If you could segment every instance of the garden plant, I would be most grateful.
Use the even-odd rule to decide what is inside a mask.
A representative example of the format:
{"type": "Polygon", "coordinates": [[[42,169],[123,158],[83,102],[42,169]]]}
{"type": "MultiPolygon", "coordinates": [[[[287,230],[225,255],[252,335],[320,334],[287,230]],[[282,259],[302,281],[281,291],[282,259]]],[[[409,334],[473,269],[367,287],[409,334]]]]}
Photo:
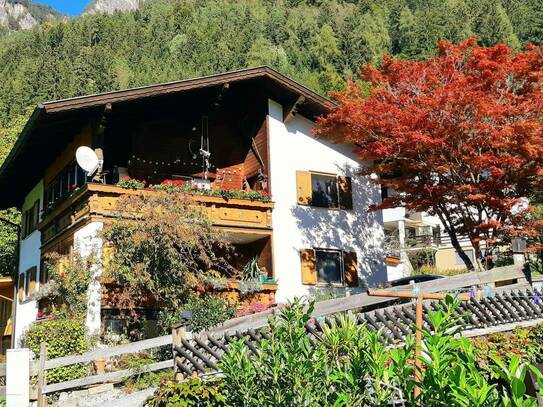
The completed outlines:
{"type": "Polygon", "coordinates": [[[458,335],[460,329],[457,313],[458,301],[448,296],[438,311],[429,313],[430,328],[422,330],[423,342],[421,357],[423,368],[421,380],[417,382],[414,374],[415,346],[412,336],[408,336],[402,344],[389,345],[381,334],[357,323],[353,316],[342,315],[324,328],[321,339],[313,342],[307,334],[306,324],[311,323],[312,303],[304,304],[299,299],[283,309],[279,315],[270,320],[269,339],[263,339],[256,353],[251,354],[243,339],[233,342],[221,361],[222,378],[210,381],[193,378],[181,383],[164,383],[149,402],[148,406],[169,406],[200,405],[253,407],[268,406],[384,406],[393,401],[402,402],[409,406],[537,406],[536,399],[527,395],[524,378],[530,370],[542,384],[543,376],[535,367],[521,359],[520,355],[512,355],[506,362],[493,353],[484,364],[479,363],[475,346],[470,340],[458,335]],[[420,395],[416,399],[414,389],[420,387],[420,395]],[[197,392],[187,391],[196,388],[197,392]]]}

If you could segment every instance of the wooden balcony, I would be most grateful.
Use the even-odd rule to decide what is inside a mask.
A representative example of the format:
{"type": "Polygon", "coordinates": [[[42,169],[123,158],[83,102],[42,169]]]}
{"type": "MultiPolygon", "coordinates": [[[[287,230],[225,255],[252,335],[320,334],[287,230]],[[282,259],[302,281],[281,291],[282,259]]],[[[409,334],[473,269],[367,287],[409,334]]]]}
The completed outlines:
{"type": "MultiPolygon", "coordinates": [[[[105,220],[112,215],[116,208],[118,199],[124,195],[155,194],[162,192],[149,189],[137,190],[127,189],[112,185],[96,184],[88,183],[61,202],[53,209],[43,215],[39,228],[42,233],[42,245],[50,242],[74,227],[92,220],[105,220]]],[[[274,204],[270,202],[214,196],[190,195],[195,204],[201,206],[212,221],[215,226],[228,232],[271,234],[271,215],[274,204]]]]}

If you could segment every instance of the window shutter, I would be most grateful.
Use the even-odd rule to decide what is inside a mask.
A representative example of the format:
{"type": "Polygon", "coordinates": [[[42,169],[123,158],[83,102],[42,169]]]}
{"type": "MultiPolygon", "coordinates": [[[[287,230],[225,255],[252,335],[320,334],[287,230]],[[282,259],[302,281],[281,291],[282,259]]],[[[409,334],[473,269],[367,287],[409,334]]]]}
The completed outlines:
{"type": "Polygon", "coordinates": [[[356,252],[344,252],[344,264],[345,280],[345,284],[349,287],[358,287],[358,276],[357,257],[356,252]]]}
{"type": "Polygon", "coordinates": [[[309,172],[301,171],[296,171],[297,196],[297,203],[301,205],[310,205],[311,203],[312,192],[311,183],[311,175],[309,172]]]}
{"type": "Polygon", "coordinates": [[[351,177],[338,176],[338,181],[339,197],[340,207],[343,209],[353,209],[352,188],[352,182],[351,177]]]}
{"type": "Polygon", "coordinates": [[[18,297],[19,301],[23,301],[25,297],[24,287],[25,275],[24,273],[20,273],[18,277],[18,297]]]}
{"type": "Polygon", "coordinates": [[[301,264],[302,284],[309,285],[316,285],[317,283],[316,261],[316,257],[314,249],[301,249],[300,252],[301,264]]]}

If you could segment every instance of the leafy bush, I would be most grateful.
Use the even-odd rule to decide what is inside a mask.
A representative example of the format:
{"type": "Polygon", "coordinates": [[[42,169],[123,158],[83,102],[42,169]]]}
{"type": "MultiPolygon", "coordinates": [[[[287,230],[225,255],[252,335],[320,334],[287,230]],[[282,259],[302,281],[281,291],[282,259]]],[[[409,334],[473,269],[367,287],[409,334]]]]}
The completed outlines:
{"type": "Polygon", "coordinates": [[[181,316],[184,311],[192,311],[192,317],[190,324],[193,331],[197,332],[209,329],[233,317],[236,309],[236,305],[229,302],[224,298],[218,295],[208,294],[203,295],[194,295],[189,298],[188,302],[179,309],[166,309],[159,312],[159,326],[164,333],[171,333],[171,327],[182,320],[181,316]]]}
{"type": "Polygon", "coordinates": [[[95,254],[85,257],[75,253],[69,256],[63,256],[57,253],[54,253],[47,256],[47,268],[49,280],[45,285],[41,286],[39,291],[34,295],[37,300],[47,297],[51,301],[52,311],[57,317],[67,319],[76,319],[81,318],[86,314],[88,289],[91,279],[92,267],[99,267],[95,254]]]}
{"type": "Polygon", "coordinates": [[[389,399],[397,385],[394,370],[406,370],[403,375],[408,376],[405,358],[399,357],[395,361],[387,356],[387,351],[397,354],[381,340],[379,333],[370,331],[363,327],[358,326],[354,318],[341,316],[338,322],[325,329],[322,340],[313,347],[304,327],[309,322],[313,304],[305,310],[302,304],[297,301],[283,309],[279,317],[270,319],[270,339],[261,341],[261,347],[255,355],[251,356],[243,341],[234,342],[224,356],[220,366],[224,374],[224,390],[229,406],[285,406],[379,405],[380,401],[389,399]],[[366,388],[368,376],[379,381],[377,385],[370,384],[371,392],[366,388]]]}
{"type": "MultiPolygon", "coordinates": [[[[87,338],[85,324],[80,320],[61,319],[59,320],[47,320],[35,323],[30,326],[23,339],[24,345],[33,351],[35,355],[39,355],[41,343],[45,341],[48,359],[64,356],[84,353],[90,349],[91,343],[87,338]]],[[[62,382],[83,377],[89,372],[89,366],[82,364],[77,364],[68,366],[47,370],[47,382],[50,383],[62,382]]]]}
{"type": "MultiPolygon", "coordinates": [[[[156,359],[151,353],[141,352],[142,353],[124,355],[120,358],[118,366],[119,369],[129,369],[133,374],[124,383],[124,390],[129,393],[145,389],[156,386],[162,382],[173,378],[173,373],[171,369],[161,371],[145,372],[145,367],[157,361],[156,359]]],[[[171,358],[171,345],[169,357],[171,358]]]]}
{"type": "Polygon", "coordinates": [[[512,356],[518,356],[522,361],[532,363],[539,363],[543,362],[543,324],[530,328],[518,328],[510,332],[497,333],[480,337],[472,338],[471,340],[478,363],[482,366],[487,366],[493,362],[493,358],[498,357],[508,363],[510,362],[512,356]]]}
{"type": "Polygon", "coordinates": [[[118,213],[116,218],[104,226],[103,236],[115,248],[106,265],[105,274],[124,289],[115,292],[112,302],[120,308],[135,310],[138,302],[143,298],[151,298],[162,304],[178,309],[187,302],[195,288],[201,284],[206,276],[213,272],[236,272],[224,258],[217,254],[220,250],[227,251],[231,248],[215,228],[202,210],[190,204],[189,200],[178,194],[159,193],[153,194],[121,197],[117,205],[118,213]]]}
{"type": "Polygon", "coordinates": [[[532,366],[523,362],[518,355],[511,356],[507,362],[493,355],[486,366],[478,366],[474,347],[468,339],[457,335],[460,328],[457,310],[458,302],[449,296],[441,309],[428,315],[431,328],[422,330],[423,344],[419,360],[423,366],[421,380],[416,382],[414,366],[416,348],[412,335],[408,336],[402,347],[388,345],[380,333],[359,325],[353,317],[341,315],[331,326],[324,327],[320,340],[313,344],[307,334],[306,327],[314,304],[304,306],[299,300],[283,309],[280,315],[270,320],[269,339],[262,339],[259,349],[252,354],[242,340],[232,342],[219,365],[224,375],[219,385],[215,382],[205,385],[194,379],[179,385],[166,384],[159,391],[156,397],[164,402],[163,394],[167,392],[171,405],[194,405],[182,403],[205,403],[194,397],[203,393],[202,386],[221,396],[221,405],[250,407],[273,406],[281,407],[300,406],[387,406],[390,401],[403,397],[408,405],[473,407],[535,406],[536,401],[525,394],[524,378],[528,370],[532,370],[542,385],[543,375],[532,366]],[[192,383],[198,386],[194,396],[188,389],[192,383]],[[417,384],[421,390],[419,397],[415,400],[414,389],[417,384]]]}
{"type": "Polygon", "coordinates": [[[125,176],[120,180],[118,181],[116,185],[123,188],[136,190],[139,189],[144,189],[146,185],[145,182],[125,176]]]}
{"type": "Polygon", "coordinates": [[[152,399],[146,403],[146,407],[165,407],[169,406],[196,407],[214,407],[227,406],[224,395],[222,395],[217,382],[203,382],[198,378],[192,378],[179,384],[170,382],[163,383],[155,393],[152,399]]]}
{"type": "Polygon", "coordinates": [[[478,369],[472,346],[467,339],[455,336],[459,329],[458,320],[455,316],[457,304],[450,296],[442,310],[429,314],[432,330],[422,330],[424,345],[420,359],[424,367],[421,383],[421,400],[414,400],[414,346],[412,337],[408,337],[402,349],[388,346],[378,332],[369,331],[363,326],[358,326],[353,319],[341,316],[336,324],[324,329],[322,339],[313,347],[306,334],[305,325],[309,320],[311,305],[306,312],[298,302],[286,308],[278,319],[271,321],[270,339],[262,341],[261,349],[252,357],[242,340],[235,343],[225,355],[221,364],[224,375],[224,389],[229,405],[259,406],[264,405],[284,406],[295,405],[365,405],[382,406],[398,395],[394,388],[400,388],[411,406],[422,400],[423,405],[489,406],[518,405],[534,402],[526,396],[522,379],[529,367],[514,355],[507,365],[496,357],[483,369],[478,369]]]}

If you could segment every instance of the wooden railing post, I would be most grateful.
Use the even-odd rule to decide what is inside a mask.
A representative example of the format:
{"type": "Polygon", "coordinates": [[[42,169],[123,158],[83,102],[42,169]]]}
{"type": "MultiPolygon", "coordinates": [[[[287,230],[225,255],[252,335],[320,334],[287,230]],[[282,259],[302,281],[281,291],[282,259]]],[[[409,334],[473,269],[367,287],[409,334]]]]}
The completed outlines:
{"type": "Polygon", "coordinates": [[[45,364],[47,356],[47,350],[45,342],[41,342],[40,349],[40,354],[38,375],[37,392],[37,407],[46,407],[47,403],[46,398],[44,393],[44,389],[46,385],[46,377],[45,364]]]}
{"type": "Polygon", "coordinates": [[[178,382],[184,378],[184,374],[179,370],[177,363],[178,363],[178,359],[176,347],[181,347],[182,341],[186,335],[186,323],[185,322],[172,326],[172,350],[173,360],[175,375],[174,380],[178,382]]]}

